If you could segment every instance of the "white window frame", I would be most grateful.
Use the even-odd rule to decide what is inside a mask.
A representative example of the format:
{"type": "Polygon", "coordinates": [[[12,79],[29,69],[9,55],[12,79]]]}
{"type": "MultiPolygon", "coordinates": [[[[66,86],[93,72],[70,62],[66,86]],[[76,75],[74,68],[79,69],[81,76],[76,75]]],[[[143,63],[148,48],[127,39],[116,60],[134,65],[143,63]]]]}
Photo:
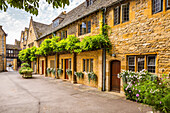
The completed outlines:
{"type": "MultiPolygon", "coordinates": [[[[121,5],[122,18],[122,23],[128,22],[130,20],[124,21],[123,20],[123,16],[124,18],[123,13],[123,6],[128,5],[129,5],[129,17],[130,17],[130,3],[126,3],[121,5]]],[[[129,19],[130,19],[130,18],[129,18],[129,19]]]]}
{"type": "Polygon", "coordinates": [[[120,23],[120,9],[121,11],[120,6],[118,6],[114,8],[114,25],[116,25],[120,24],[120,23]],[[115,23],[115,9],[118,9],[118,13],[117,18],[118,20],[116,21],[119,21],[118,23],[115,23]]]}
{"type": "MultiPolygon", "coordinates": [[[[129,68],[129,66],[134,66],[134,72],[135,70],[135,61],[136,57],[134,56],[128,56],[128,67],[129,68]],[[130,65],[129,62],[129,58],[131,57],[134,57],[134,65],[130,65]]],[[[129,69],[128,69],[128,70],[129,70],[129,69]]]]}
{"type": "Polygon", "coordinates": [[[152,13],[155,14],[163,11],[163,0],[159,0],[160,4],[160,9],[157,11],[153,11],[153,1],[155,0],[152,0],[152,13]]]}
{"type": "Polygon", "coordinates": [[[170,5],[168,5],[168,1],[170,1],[170,0],[166,0],[166,9],[170,9],[170,5]]]}

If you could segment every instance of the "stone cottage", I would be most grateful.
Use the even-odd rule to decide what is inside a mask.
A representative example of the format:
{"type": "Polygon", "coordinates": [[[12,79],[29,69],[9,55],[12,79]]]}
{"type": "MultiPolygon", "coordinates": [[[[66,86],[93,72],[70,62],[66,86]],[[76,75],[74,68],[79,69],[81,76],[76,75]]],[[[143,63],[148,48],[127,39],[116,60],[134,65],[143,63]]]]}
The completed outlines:
{"type": "Polygon", "coordinates": [[[29,32],[33,32],[35,36],[31,36],[29,34],[27,42],[28,47],[36,46],[37,48],[41,44],[44,39],[53,37],[52,35],[61,37],[61,39],[66,38],[70,35],[74,35],[78,37],[80,41],[86,36],[100,34],[102,26],[105,24],[109,25],[111,29],[109,33],[109,38],[112,44],[112,48],[111,53],[108,53],[103,49],[88,52],[88,51],[79,54],[61,53],[57,53],[51,56],[41,56],[37,58],[36,67],[36,72],[45,76],[47,76],[46,71],[47,67],[50,68],[55,68],[57,71],[57,68],[63,69],[63,75],[59,78],[75,83],[75,82],[86,85],[96,87],[100,90],[115,91],[123,92],[123,84],[121,80],[116,75],[122,71],[120,70],[129,70],[137,72],[145,69],[154,74],[160,76],[164,73],[169,75],[170,69],[170,11],[170,0],[87,0],[69,12],[62,12],[59,16],[54,19],[50,25],[45,25],[41,24],[41,26],[31,27],[31,25],[33,22],[31,17],[29,32]],[[97,76],[97,82],[90,82],[89,84],[87,73],[90,72],[94,72],[97,76]],[[84,72],[84,78],[80,80],[76,79],[74,72],[84,72]],[[71,78],[67,76],[66,70],[71,68],[72,72],[71,78]],[[36,30],[40,30],[41,32],[34,33],[36,30]]]}
{"type": "Polygon", "coordinates": [[[6,69],[6,39],[7,35],[2,28],[2,26],[0,26],[0,72],[3,71],[7,70],[6,69]]]}

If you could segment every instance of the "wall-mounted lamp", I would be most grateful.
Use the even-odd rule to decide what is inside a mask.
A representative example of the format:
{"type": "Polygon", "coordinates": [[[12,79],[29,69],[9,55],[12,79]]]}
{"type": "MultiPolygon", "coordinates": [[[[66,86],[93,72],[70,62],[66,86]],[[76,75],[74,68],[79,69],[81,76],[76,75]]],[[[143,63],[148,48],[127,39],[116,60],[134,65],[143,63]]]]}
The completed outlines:
{"type": "Polygon", "coordinates": [[[116,54],[112,54],[112,57],[116,57],[116,54]]]}

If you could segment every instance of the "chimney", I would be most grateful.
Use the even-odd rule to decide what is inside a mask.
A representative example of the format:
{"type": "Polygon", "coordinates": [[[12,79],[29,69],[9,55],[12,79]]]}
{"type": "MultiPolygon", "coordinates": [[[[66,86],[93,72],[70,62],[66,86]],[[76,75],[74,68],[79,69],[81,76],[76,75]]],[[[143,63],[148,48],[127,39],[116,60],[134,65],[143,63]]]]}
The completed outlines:
{"type": "Polygon", "coordinates": [[[1,24],[0,27],[1,28],[2,28],[1,24]]]}
{"type": "Polygon", "coordinates": [[[63,11],[64,16],[66,13],[66,11],[63,11]]]}
{"type": "Polygon", "coordinates": [[[31,15],[31,20],[33,20],[33,17],[31,15]]]}

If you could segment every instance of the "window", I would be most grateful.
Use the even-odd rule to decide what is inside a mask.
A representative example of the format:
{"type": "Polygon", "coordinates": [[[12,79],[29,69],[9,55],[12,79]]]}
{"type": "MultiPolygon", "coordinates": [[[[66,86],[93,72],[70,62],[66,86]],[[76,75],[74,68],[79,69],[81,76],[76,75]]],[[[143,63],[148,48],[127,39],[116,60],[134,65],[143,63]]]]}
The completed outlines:
{"type": "Polygon", "coordinates": [[[115,9],[114,7],[114,25],[120,24],[120,7],[118,5],[115,9]]]}
{"type": "Polygon", "coordinates": [[[93,59],[83,59],[83,72],[93,72],[93,59]]]}
{"type": "Polygon", "coordinates": [[[85,72],[85,59],[83,59],[83,72],[85,72]]]}
{"type": "Polygon", "coordinates": [[[93,59],[91,59],[90,62],[90,72],[93,72],[93,59]]]}
{"type": "Polygon", "coordinates": [[[83,35],[87,33],[90,33],[91,31],[91,21],[87,21],[89,22],[81,22],[83,23],[79,26],[80,30],[79,35],[83,35]]]}
{"type": "Polygon", "coordinates": [[[170,0],[167,0],[167,9],[170,9],[170,0]]]}
{"type": "Polygon", "coordinates": [[[59,19],[56,19],[53,23],[53,28],[58,26],[59,24],[59,19]]]}
{"type": "Polygon", "coordinates": [[[54,60],[50,60],[50,68],[55,68],[54,64],[54,60]]]}
{"type": "Polygon", "coordinates": [[[156,68],[156,55],[143,55],[141,56],[128,56],[128,66],[130,71],[136,71],[140,72],[141,70],[146,69],[149,71],[147,72],[155,73],[156,71],[155,72],[156,68]]]}
{"type": "Polygon", "coordinates": [[[137,59],[138,65],[138,72],[142,71],[144,68],[145,57],[143,56],[138,56],[138,61],[137,59]]]}
{"type": "Polygon", "coordinates": [[[148,63],[147,61],[147,66],[148,72],[155,73],[155,69],[156,61],[155,63],[156,59],[156,56],[148,56],[147,59],[148,63]]]}
{"type": "Polygon", "coordinates": [[[128,59],[129,70],[131,71],[135,71],[135,56],[129,56],[128,59]]]}
{"type": "Polygon", "coordinates": [[[56,33],[53,33],[53,36],[56,36],[56,33]]]}
{"type": "Polygon", "coordinates": [[[163,1],[161,0],[152,0],[152,10],[153,14],[157,13],[162,11],[163,7],[163,1]]]}
{"type": "Polygon", "coordinates": [[[69,66],[68,66],[70,70],[71,68],[71,57],[69,60],[69,66]]]}
{"type": "Polygon", "coordinates": [[[63,38],[67,38],[67,31],[62,31],[61,34],[61,41],[63,38]]]}
{"type": "Polygon", "coordinates": [[[87,59],[87,69],[86,69],[88,73],[89,71],[89,59],[87,59]]]}
{"type": "Polygon", "coordinates": [[[61,69],[63,69],[63,59],[61,59],[61,69]]]}
{"type": "Polygon", "coordinates": [[[86,3],[87,7],[93,4],[93,0],[86,0],[86,3]]]}
{"type": "Polygon", "coordinates": [[[39,43],[39,48],[42,42],[41,40],[39,43]]]}
{"type": "Polygon", "coordinates": [[[91,21],[88,21],[88,33],[92,32],[91,31],[91,21]]]}
{"type": "Polygon", "coordinates": [[[122,21],[123,23],[129,21],[129,3],[125,4],[123,4],[122,7],[122,21]]]}

